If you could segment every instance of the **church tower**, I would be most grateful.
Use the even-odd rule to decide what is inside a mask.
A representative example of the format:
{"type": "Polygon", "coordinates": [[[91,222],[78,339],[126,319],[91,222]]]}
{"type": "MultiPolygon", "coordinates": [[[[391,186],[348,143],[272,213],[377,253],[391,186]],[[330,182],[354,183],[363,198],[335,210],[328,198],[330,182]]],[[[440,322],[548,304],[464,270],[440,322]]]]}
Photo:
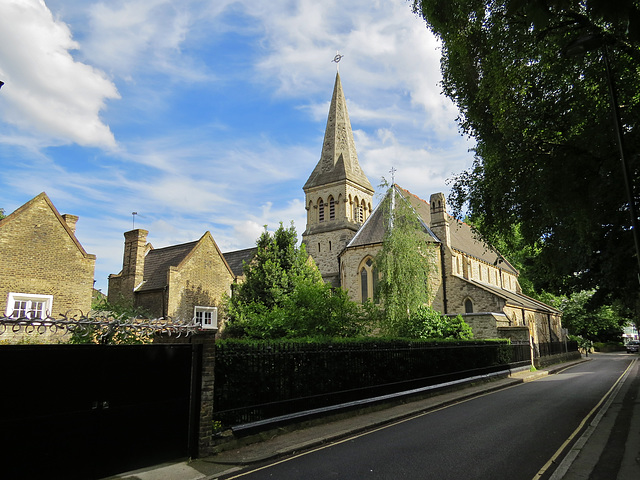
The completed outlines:
{"type": "Polygon", "coordinates": [[[359,164],[349,117],[340,79],[339,72],[336,77],[325,133],[321,158],[304,186],[307,215],[306,229],[302,236],[308,252],[313,258],[319,269],[324,280],[334,286],[340,286],[338,256],[372,212],[372,199],[374,190],[359,164]]]}

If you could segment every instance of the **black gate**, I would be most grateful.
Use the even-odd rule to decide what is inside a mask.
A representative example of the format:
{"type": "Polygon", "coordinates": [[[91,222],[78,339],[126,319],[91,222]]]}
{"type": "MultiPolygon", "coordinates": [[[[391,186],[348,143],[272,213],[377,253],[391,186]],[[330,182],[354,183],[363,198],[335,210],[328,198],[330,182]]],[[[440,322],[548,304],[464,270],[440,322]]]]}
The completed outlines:
{"type": "Polygon", "coordinates": [[[192,392],[192,386],[197,384],[199,351],[193,345],[0,345],[0,363],[2,370],[0,393],[0,447],[3,459],[0,469],[3,478],[100,478],[153,464],[190,456],[193,452],[197,411],[190,402],[191,395],[199,399],[199,392],[192,392]]]}

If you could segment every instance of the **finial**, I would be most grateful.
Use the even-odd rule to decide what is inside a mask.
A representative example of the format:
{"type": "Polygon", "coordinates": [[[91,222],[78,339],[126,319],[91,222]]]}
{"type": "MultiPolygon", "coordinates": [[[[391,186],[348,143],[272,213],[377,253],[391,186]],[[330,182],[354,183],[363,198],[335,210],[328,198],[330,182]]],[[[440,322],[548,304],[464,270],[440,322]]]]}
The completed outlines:
{"type": "Polygon", "coordinates": [[[338,50],[332,61],[336,63],[336,68],[338,72],[339,70],[339,64],[340,60],[345,56],[343,55],[341,55],[338,50]]]}
{"type": "Polygon", "coordinates": [[[389,172],[392,176],[392,185],[396,184],[395,183],[395,172],[398,170],[394,167],[392,166],[391,170],[389,172]]]}
{"type": "Polygon", "coordinates": [[[132,211],[132,220],[133,226],[132,224],[134,231],[135,229],[135,216],[139,214],[138,213],[134,211],[133,213],[132,211]]]}

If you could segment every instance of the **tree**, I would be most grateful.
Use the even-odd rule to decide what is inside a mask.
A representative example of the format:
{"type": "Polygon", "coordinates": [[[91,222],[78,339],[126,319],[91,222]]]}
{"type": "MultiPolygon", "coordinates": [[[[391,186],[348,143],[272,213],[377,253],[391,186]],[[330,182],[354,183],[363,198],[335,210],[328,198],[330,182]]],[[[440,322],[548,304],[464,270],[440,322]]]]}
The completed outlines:
{"type": "Polygon", "coordinates": [[[596,291],[590,291],[583,291],[575,293],[561,299],[559,306],[563,313],[563,326],[568,329],[570,334],[575,335],[594,342],[602,342],[613,341],[620,342],[623,329],[629,320],[621,316],[615,308],[610,306],[591,307],[590,301],[596,291]]]}
{"type": "Polygon", "coordinates": [[[227,336],[267,339],[323,336],[330,337],[356,336],[362,331],[366,322],[366,312],[349,300],[346,292],[340,289],[333,290],[330,285],[324,283],[318,270],[307,254],[305,245],[296,248],[297,236],[293,223],[287,230],[281,224],[272,236],[266,229],[257,242],[258,250],[254,259],[244,266],[245,281],[238,286],[226,301],[227,323],[225,330],[227,336]]]}
{"type": "Polygon", "coordinates": [[[396,191],[395,186],[392,185],[381,205],[387,226],[382,248],[375,258],[375,265],[380,277],[377,294],[384,309],[384,319],[382,323],[382,329],[385,334],[392,336],[408,337],[412,336],[411,317],[422,306],[430,303],[432,299],[429,284],[429,275],[433,270],[433,255],[427,244],[427,234],[416,213],[406,199],[396,191]]]}
{"type": "MultiPolygon", "coordinates": [[[[413,7],[424,17],[430,29],[442,40],[443,91],[459,106],[461,131],[477,139],[474,166],[454,179],[451,202],[459,215],[466,207],[471,217],[481,217],[481,232],[489,242],[508,235],[517,224],[524,244],[535,250],[536,288],[563,294],[597,288],[593,300],[602,305],[621,301],[628,307],[640,308],[637,264],[627,198],[612,114],[602,46],[578,56],[567,56],[568,46],[588,35],[607,45],[615,83],[627,152],[637,152],[640,145],[640,48],[638,0],[623,0],[613,5],[602,0],[568,0],[544,1],[416,0],[413,7]]],[[[638,155],[628,158],[632,181],[637,184],[640,174],[638,155]]]]}

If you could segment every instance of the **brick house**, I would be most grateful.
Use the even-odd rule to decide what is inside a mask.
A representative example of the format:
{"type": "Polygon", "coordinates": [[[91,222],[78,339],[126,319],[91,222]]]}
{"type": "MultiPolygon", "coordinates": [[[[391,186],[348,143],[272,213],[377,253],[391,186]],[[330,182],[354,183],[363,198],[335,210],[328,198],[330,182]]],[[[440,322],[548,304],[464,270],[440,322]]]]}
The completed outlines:
{"type": "Polygon", "coordinates": [[[123,267],[120,273],[109,275],[108,300],[112,302],[124,301],[145,310],[154,318],[162,317],[188,321],[193,318],[209,321],[211,328],[217,328],[217,309],[225,295],[229,295],[235,275],[219,249],[211,234],[207,232],[197,241],[155,249],[146,240],[149,231],[139,229],[125,232],[123,267]]]}
{"type": "Polygon", "coordinates": [[[96,256],[86,252],[74,234],[78,217],[73,215],[60,215],[47,195],[43,192],[0,221],[0,310],[5,316],[39,318],[50,316],[57,319],[64,315],[88,314],[91,305],[96,256]]]}
{"type": "MultiPolygon", "coordinates": [[[[522,294],[518,279],[519,272],[492,247],[479,239],[469,226],[447,214],[445,196],[441,193],[432,194],[429,203],[396,185],[392,185],[387,194],[393,193],[399,201],[408,201],[424,228],[428,249],[432,254],[434,268],[431,277],[432,304],[435,309],[446,314],[462,314],[473,329],[476,338],[490,338],[505,337],[520,341],[547,342],[563,339],[560,311],[522,294]]],[[[347,290],[352,300],[360,302],[373,298],[377,274],[373,260],[381,248],[388,222],[379,208],[371,210],[373,188],[359,165],[355,144],[339,74],[335,82],[320,160],[304,186],[307,223],[303,241],[326,281],[347,290]]]]}

